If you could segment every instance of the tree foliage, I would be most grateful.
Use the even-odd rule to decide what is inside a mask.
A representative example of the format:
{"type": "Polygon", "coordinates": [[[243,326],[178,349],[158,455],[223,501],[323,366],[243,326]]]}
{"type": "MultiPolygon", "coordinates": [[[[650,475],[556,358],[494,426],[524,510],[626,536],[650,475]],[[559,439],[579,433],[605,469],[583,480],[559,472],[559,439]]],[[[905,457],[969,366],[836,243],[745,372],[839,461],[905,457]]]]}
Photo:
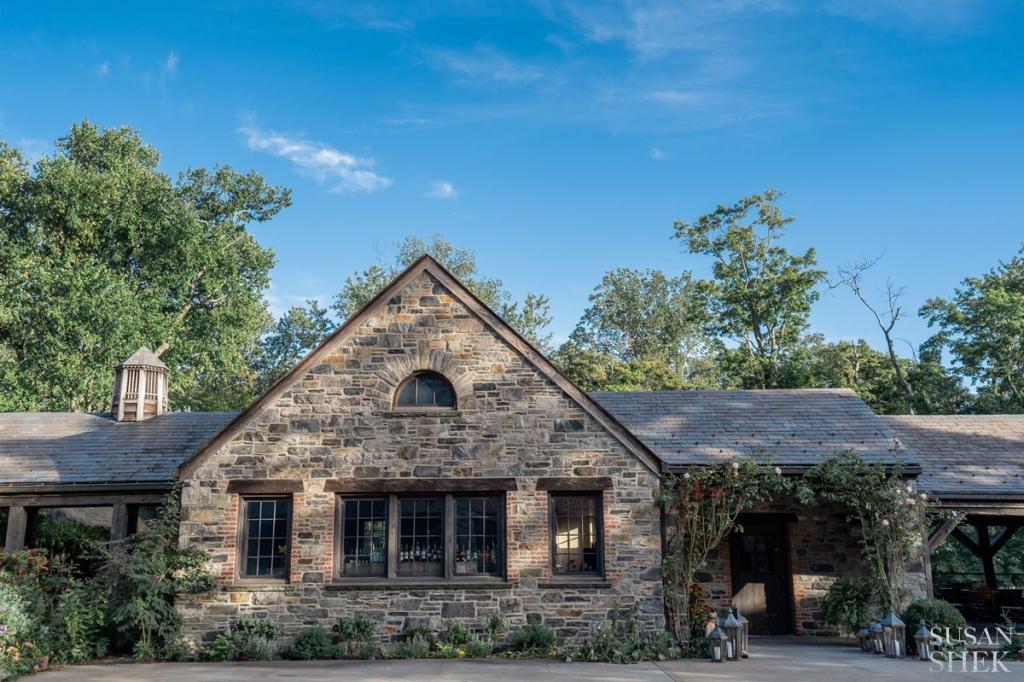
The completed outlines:
{"type": "Polygon", "coordinates": [[[555,362],[585,390],[654,390],[713,387],[716,380],[714,356],[718,344],[706,335],[707,311],[688,272],[674,278],[656,270],[641,271],[622,268],[607,272],[589,298],[590,304],[568,340],[556,353],[555,362]]]}
{"type": "Polygon", "coordinates": [[[406,268],[426,253],[430,255],[456,277],[461,283],[512,327],[540,350],[548,351],[552,336],[547,328],[551,322],[549,302],[546,296],[528,292],[521,302],[516,302],[500,280],[482,276],[478,271],[475,254],[472,250],[456,248],[440,234],[435,234],[429,243],[417,236],[410,236],[396,243],[397,253],[391,262],[379,262],[362,271],[349,276],[331,306],[340,320],[346,320],[357,312],[406,268]]]}
{"type": "Polygon", "coordinates": [[[784,215],[776,202],[782,194],[771,188],[762,193],[749,196],[729,206],[722,205],[692,222],[675,221],[675,238],[683,240],[689,252],[714,258],[712,279],[701,281],[700,288],[707,300],[711,314],[710,330],[714,335],[733,342],[738,346],[727,350],[723,359],[727,368],[737,373],[738,384],[751,388],[778,388],[786,363],[797,350],[807,329],[811,306],[819,297],[816,287],[824,277],[824,271],[816,268],[816,251],[812,247],[802,255],[794,255],[778,243],[793,219],[784,215]]]}
{"type": "Polygon", "coordinates": [[[152,347],[174,373],[170,399],[177,408],[207,409],[237,407],[248,399],[249,357],[267,321],[263,297],[274,258],[246,229],[252,223],[268,221],[291,201],[288,190],[272,187],[255,173],[243,174],[225,166],[189,169],[173,179],[158,169],[160,155],[130,127],[106,129],[84,121],[56,142],[56,151],[31,167],[17,150],[0,141],[0,410],[102,410],[109,407],[112,367],[140,346],[152,347]]]}
{"type": "Polygon", "coordinates": [[[982,276],[966,278],[951,300],[932,298],[921,309],[921,315],[939,331],[926,344],[934,350],[948,350],[958,374],[971,384],[977,392],[970,409],[977,412],[1024,412],[1024,246],[1008,263],[1002,263],[982,276]]]}
{"type": "Polygon", "coordinates": [[[327,309],[322,307],[316,300],[307,300],[305,306],[294,306],[289,309],[282,316],[264,336],[253,364],[257,377],[257,392],[263,392],[284,375],[308,353],[318,345],[333,331],[336,326],[327,309]]]}

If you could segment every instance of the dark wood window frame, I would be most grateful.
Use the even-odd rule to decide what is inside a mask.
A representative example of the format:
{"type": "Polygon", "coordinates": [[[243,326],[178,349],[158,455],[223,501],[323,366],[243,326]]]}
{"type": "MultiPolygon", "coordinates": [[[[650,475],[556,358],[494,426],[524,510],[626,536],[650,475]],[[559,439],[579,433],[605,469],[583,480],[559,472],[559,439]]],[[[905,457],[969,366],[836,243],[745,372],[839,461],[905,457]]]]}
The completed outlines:
{"type": "Polygon", "coordinates": [[[432,494],[415,491],[380,494],[365,492],[337,494],[335,508],[334,567],[334,581],[346,583],[375,582],[383,581],[397,583],[406,582],[412,583],[465,581],[476,582],[505,582],[507,575],[507,529],[506,518],[507,496],[505,491],[486,490],[482,491],[462,491],[432,494]],[[439,499],[443,501],[443,546],[442,576],[405,576],[399,574],[400,501],[425,498],[439,499]],[[344,503],[352,499],[387,499],[387,567],[386,576],[352,576],[344,574],[344,503]],[[475,498],[488,497],[498,500],[498,543],[495,573],[475,574],[457,573],[455,564],[456,524],[456,500],[460,498],[475,498]]]}
{"type": "Polygon", "coordinates": [[[243,494],[239,496],[239,519],[237,533],[237,544],[236,579],[238,583],[253,584],[289,584],[291,574],[290,569],[292,550],[292,534],[294,510],[294,502],[292,493],[278,493],[276,494],[243,494]],[[283,577],[264,576],[255,576],[247,575],[245,571],[248,551],[248,502],[268,500],[281,501],[287,501],[288,507],[285,535],[287,541],[284,560],[285,568],[285,573],[283,577]]]}
{"type": "Polygon", "coordinates": [[[412,373],[407,377],[396,387],[392,403],[392,410],[399,412],[436,411],[451,412],[457,410],[458,404],[458,396],[452,383],[441,373],[430,370],[421,370],[412,373]],[[400,404],[400,396],[409,385],[426,378],[439,381],[446,385],[451,395],[451,404],[422,404],[414,402],[414,404],[400,404]]]}
{"type": "Polygon", "coordinates": [[[553,491],[549,491],[548,505],[549,529],[549,558],[552,577],[556,580],[603,580],[605,575],[604,528],[604,506],[603,493],[599,491],[553,491]],[[560,498],[586,498],[595,500],[596,538],[596,570],[590,571],[565,572],[557,570],[557,547],[556,543],[557,527],[557,519],[555,507],[555,501],[560,498]]]}

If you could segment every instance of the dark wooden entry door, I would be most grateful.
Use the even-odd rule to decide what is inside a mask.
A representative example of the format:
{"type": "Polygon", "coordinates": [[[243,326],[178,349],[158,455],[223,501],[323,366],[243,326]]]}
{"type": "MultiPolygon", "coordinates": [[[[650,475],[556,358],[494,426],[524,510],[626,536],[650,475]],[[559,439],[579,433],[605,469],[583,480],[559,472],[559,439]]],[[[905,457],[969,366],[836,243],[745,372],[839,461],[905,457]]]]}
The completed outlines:
{"type": "Polygon", "coordinates": [[[742,519],[743,532],[731,533],[730,545],[733,603],[750,622],[750,634],[784,635],[792,633],[791,575],[789,570],[787,532],[784,519],[767,516],[742,519]]]}

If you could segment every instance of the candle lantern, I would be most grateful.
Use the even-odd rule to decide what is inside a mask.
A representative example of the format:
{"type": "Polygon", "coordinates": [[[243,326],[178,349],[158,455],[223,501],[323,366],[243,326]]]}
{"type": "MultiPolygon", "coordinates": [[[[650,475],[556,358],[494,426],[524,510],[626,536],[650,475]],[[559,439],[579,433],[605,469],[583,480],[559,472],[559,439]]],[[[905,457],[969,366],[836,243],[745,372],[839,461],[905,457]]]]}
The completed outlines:
{"type": "Polygon", "coordinates": [[[934,648],[933,635],[926,626],[924,619],[920,620],[920,627],[914,637],[916,642],[919,659],[923,661],[929,661],[934,648]]]}
{"type": "Polygon", "coordinates": [[[881,620],[877,620],[869,627],[869,631],[871,638],[871,651],[876,654],[880,654],[884,653],[882,642],[883,629],[882,627],[881,620]]]}
{"type": "Polygon", "coordinates": [[[862,652],[867,653],[873,651],[873,647],[871,635],[868,627],[863,627],[856,632],[859,645],[862,652]]]}
{"type": "Polygon", "coordinates": [[[725,642],[725,656],[728,661],[737,661],[739,657],[739,634],[740,626],[738,621],[730,611],[720,626],[727,638],[725,642]]]}
{"type": "Polygon", "coordinates": [[[892,609],[882,621],[883,635],[883,648],[886,655],[891,658],[900,658],[905,657],[906,639],[906,628],[904,623],[892,609]]]}
{"type": "Polygon", "coordinates": [[[716,625],[707,638],[709,640],[710,658],[710,662],[723,662],[725,654],[726,643],[728,638],[721,628],[716,625]]]}
{"type": "Polygon", "coordinates": [[[744,617],[739,611],[737,607],[733,607],[733,612],[740,626],[739,651],[741,658],[749,658],[749,620],[744,617]]]}

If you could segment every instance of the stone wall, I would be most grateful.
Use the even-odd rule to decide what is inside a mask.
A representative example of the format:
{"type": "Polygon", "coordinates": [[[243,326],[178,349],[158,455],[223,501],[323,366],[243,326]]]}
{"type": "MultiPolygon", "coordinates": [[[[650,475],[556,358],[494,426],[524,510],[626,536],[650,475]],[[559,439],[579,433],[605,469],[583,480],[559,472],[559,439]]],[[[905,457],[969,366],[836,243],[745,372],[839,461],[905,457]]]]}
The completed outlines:
{"type": "Polygon", "coordinates": [[[443,619],[458,619],[475,627],[490,613],[502,613],[513,625],[544,622],[572,641],[586,635],[615,609],[635,609],[650,628],[663,628],[660,579],[660,520],[654,501],[659,478],[594,419],[427,273],[422,273],[381,307],[231,441],[205,459],[184,481],[181,542],[207,550],[219,586],[214,594],[180,601],[186,636],[193,643],[210,637],[240,614],[270,615],[289,636],[314,623],[329,628],[338,617],[364,613],[381,622],[381,637],[392,636],[417,623],[440,629],[443,619]],[[514,477],[518,487],[507,496],[507,583],[496,585],[437,584],[409,586],[348,584],[336,579],[333,567],[335,494],[324,491],[327,480],[514,477]],[[552,582],[549,553],[548,492],[536,490],[538,477],[610,477],[613,489],[604,491],[605,581],[589,584],[552,582]],[[291,572],[287,585],[247,585],[236,580],[239,496],[226,492],[229,480],[289,479],[302,481],[302,491],[293,495],[291,572]],[[393,391],[403,379],[421,368],[441,372],[452,382],[457,394],[456,411],[411,413],[392,410],[393,391]]]}
{"type": "MultiPolygon", "coordinates": [[[[867,570],[861,554],[859,525],[847,521],[845,511],[833,505],[822,505],[807,509],[796,505],[778,504],[761,511],[783,512],[795,515],[796,520],[786,524],[790,568],[793,617],[793,633],[800,635],[834,636],[839,632],[822,621],[821,603],[831,585],[840,576],[863,576],[867,570]]],[[[730,607],[732,598],[729,542],[727,541],[713,553],[703,571],[698,574],[698,580],[710,604],[718,610],[730,607]]],[[[908,566],[907,584],[912,598],[924,597],[926,593],[923,564],[917,559],[908,566]]]]}

